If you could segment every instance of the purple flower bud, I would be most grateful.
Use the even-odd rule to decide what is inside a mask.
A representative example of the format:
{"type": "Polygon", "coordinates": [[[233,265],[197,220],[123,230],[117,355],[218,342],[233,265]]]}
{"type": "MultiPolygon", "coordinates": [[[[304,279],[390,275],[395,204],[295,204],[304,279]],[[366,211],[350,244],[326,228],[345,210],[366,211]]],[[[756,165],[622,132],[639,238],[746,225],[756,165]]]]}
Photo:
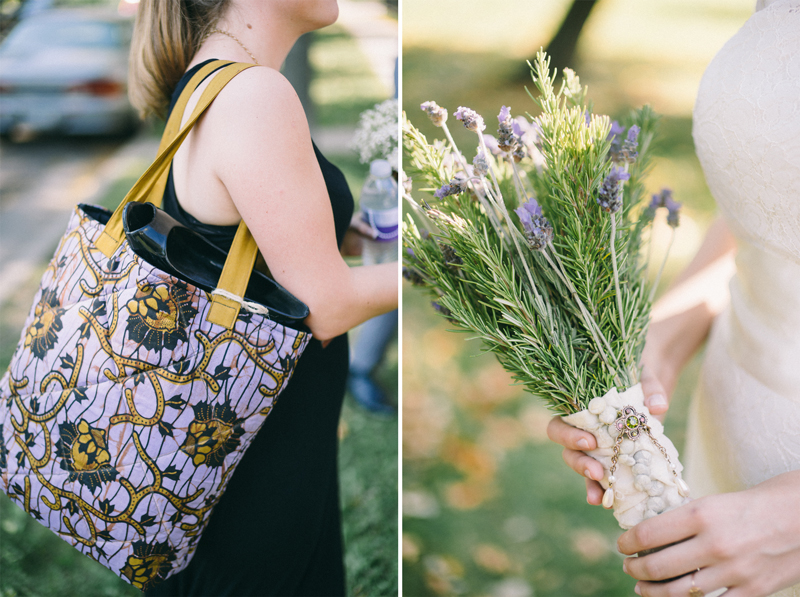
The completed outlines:
{"type": "Polygon", "coordinates": [[[462,122],[467,129],[478,133],[486,129],[483,118],[478,113],[471,109],[466,107],[460,106],[454,114],[455,117],[462,122]]]}
{"type": "Polygon", "coordinates": [[[519,135],[514,132],[514,125],[516,124],[512,119],[509,107],[503,106],[498,116],[499,125],[498,128],[498,145],[499,149],[505,152],[513,152],[520,142],[519,135]]]}
{"type": "Polygon", "coordinates": [[[441,127],[447,119],[448,114],[446,109],[441,107],[434,101],[427,101],[421,104],[420,108],[427,113],[432,122],[436,126],[441,127]]]}
{"type": "Polygon", "coordinates": [[[473,160],[474,174],[478,176],[486,176],[489,171],[489,163],[487,157],[481,149],[476,155],[473,160]]]}
{"type": "Polygon", "coordinates": [[[452,178],[450,182],[444,185],[433,194],[438,199],[442,199],[445,197],[462,193],[466,190],[466,180],[456,178],[452,178]]]}
{"type": "Polygon", "coordinates": [[[515,210],[522,224],[525,235],[530,247],[534,250],[543,250],[553,238],[553,230],[552,226],[544,216],[541,208],[538,204],[535,199],[531,199],[515,210]]]}
{"type": "Polygon", "coordinates": [[[614,166],[600,187],[596,200],[603,210],[610,213],[616,213],[622,206],[621,187],[620,183],[629,179],[631,175],[622,168],[614,166]]]}
{"type": "Polygon", "coordinates": [[[607,139],[613,139],[614,137],[621,136],[624,131],[624,127],[622,127],[616,120],[612,122],[611,127],[607,137],[607,139]]]}
{"type": "Polygon", "coordinates": [[[625,140],[622,139],[623,127],[619,125],[617,121],[613,121],[610,131],[606,139],[611,139],[611,146],[609,152],[610,159],[615,163],[633,163],[638,156],[637,148],[638,146],[638,136],[641,128],[636,125],[632,125],[628,131],[625,140]]]}
{"type": "Polygon", "coordinates": [[[637,147],[638,149],[638,137],[640,130],[639,126],[633,125],[628,131],[626,140],[623,142],[620,154],[621,154],[621,161],[629,163],[633,163],[638,156],[637,147]]]}
{"type": "Polygon", "coordinates": [[[452,246],[445,244],[441,244],[441,248],[443,255],[445,263],[450,266],[458,266],[463,264],[462,260],[457,254],[452,246]]]}
{"type": "Polygon", "coordinates": [[[675,228],[679,225],[680,219],[680,211],[682,204],[673,200],[670,192],[664,199],[664,207],[666,207],[668,211],[667,222],[669,226],[675,228]]]}
{"type": "Polygon", "coordinates": [[[409,281],[412,285],[417,286],[425,286],[425,280],[416,269],[410,268],[404,266],[402,272],[403,278],[409,281]]]}

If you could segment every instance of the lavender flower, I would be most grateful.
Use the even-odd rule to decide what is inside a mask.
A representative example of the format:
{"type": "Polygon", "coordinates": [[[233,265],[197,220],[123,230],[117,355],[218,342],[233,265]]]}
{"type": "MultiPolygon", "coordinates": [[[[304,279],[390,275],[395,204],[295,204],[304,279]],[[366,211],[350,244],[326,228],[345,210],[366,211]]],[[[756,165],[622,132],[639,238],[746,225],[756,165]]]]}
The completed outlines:
{"type": "Polygon", "coordinates": [[[459,266],[463,264],[462,260],[457,254],[452,246],[445,244],[441,244],[441,248],[445,263],[449,266],[459,266]]]}
{"type": "Polygon", "coordinates": [[[527,150],[525,146],[520,144],[516,147],[512,153],[512,156],[515,162],[518,163],[528,155],[527,150]]]}
{"type": "Polygon", "coordinates": [[[476,155],[473,160],[474,174],[478,176],[486,176],[489,171],[489,163],[485,154],[481,149],[476,155]]]}
{"type": "Polygon", "coordinates": [[[413,268],[405,267],[404,265],[402,272],[403,278],[409,281],[412,285],[417,286],[421,286],[425,285],[425,280],[417,270],[413,268]]]}
{"type": "Polygon", "coordinates": [[[435,126],[442,127],[446,120],[447,120],[448,114],[446,109],[441,107],[434,101],[427,101],[421,104],[420,108],[427,113],[430,119],[435,126]]]}
{"type": "Polygon", "coordinates": [[[622,127],[616,120],[612,122],[611,127],[607,137],[607,139],[614,141],[621,136],[624,131],[624,127],[622,127]]]}
{"type": "Polygon", "coordinates": [[[515,210],[522,224],[524,232],[530,246],[534,250],[543,250],[553,238],[553,230],[552,226],[544,216],[541,208],[535,199],[531,199],[515,210]]]}
{"type": "Polygon", "coordinates": [[[516,133],[514,129],[515,122],[512,120],[509,107],[503,106],[498,116],[498,145],[501,150],[505,152],[511,152],[519,145],[521,134],[516,133]]]}
{"type": "Polygon", "coordinates": [[[464,125],[467,129],[477,133],[479,133],[486,128],[483,118],[478,113],[471,109],[466,107],[460,106],[453,115],[459,120],[462,121],[464,125]]]}
{"type": "Polygon", "coordinates": [[[453,178],[450,182],[445,184],[433,194],[438,199],[442,199],[448,196],[463,193],[466,189],[467,183],[465,179],[453,178]]]}
{"type": "Polygon", "coordinates": [[[664,207],[666,207],[668,211],[667,221],[668,225],[674,228],[678,227],[680,220],[680,211],[682,204],[673,200],[671,190],[664,200],[664,207]]]}
{"type": "Polygon", "coordinates": [[[598,193],[597,201],[603,210],[610,213],[616,213],[622,206],[621,186],[620,183],[629,179],[631,175],[622,168],[614,166],[602,184],[598,193]]]}
{"type": "Polygon", "coordinates": [[[662,202],[661,197],[659,194],[652,195],[651,203],[645,209],[642,213],[642,217],[648,220],[654,219],[657,209],[662,206],[662,202]]]}
{"type": "Polygon", "coordinates": [[[613,121],[607,139],[611,139],[611,146],[609,150],[610,159],[615,163],[633,163],[638,156],[638,136],[640,132],[640,128],[636,125],[632,125],[628,131],[625,139],[623,140],[622,135],[625,129],[617,121],[613,121]]]}
{"type": "Polygon", "coordinates": [[[623,160],[629,163],[633,163],[638,156],[637,147],[638,149],[638,137],[640,130],[639,126],[633,125],[628,131],[626,139],[622,145],[621,153],[623,160]]]}
{"type": "Polygon", "coordinates": [[[652,195],[651,202],[649,206],[643,211],[643,216],[649,219],[653,219],[658,208],[664,208],[668,209],[667,224],[674,228],[679,225],[679,217],[682,204],[675,201],[672,197],[672,191],[668,188],[663,188],[659,194],[652,195]]]}

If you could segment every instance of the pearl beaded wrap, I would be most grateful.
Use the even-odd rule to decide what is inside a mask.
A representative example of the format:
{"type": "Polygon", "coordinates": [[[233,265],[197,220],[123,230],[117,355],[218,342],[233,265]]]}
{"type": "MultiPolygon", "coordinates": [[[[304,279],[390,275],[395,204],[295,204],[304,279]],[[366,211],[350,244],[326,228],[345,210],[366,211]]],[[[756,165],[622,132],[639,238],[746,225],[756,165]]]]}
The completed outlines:
{"type": "Polygon", "coordinates": [[[600,484],[607,489],[603,497],[603,506],[614,509],[614,514],[623,529],[631,528],[643,520],[686,503],[689,488],[679,475],[683,468],[679,461],[677,450],[665,435],[661,423],[651,416],[645,405],[641,385],[638,384],[621,393],[614,389],[590,402],[587,409],[562,418],[568,424],[592,433],[597,441],[598,449],[586,452],[604,466],[604,478],[600,484]],[[619,434],[625,433],[616,425],[622,414],[626,417],[635,416],[640,423],[642,414],[649,432],[632,433],[618,440],[619,434]],[[612,479],[611,471],[616,453],[616,464],[612,479]],[[636,415],[625,412],[627,407],[635,411],[636,415]],[[663,448],[664,452],[654,443],[653,438],[663,448]]]}

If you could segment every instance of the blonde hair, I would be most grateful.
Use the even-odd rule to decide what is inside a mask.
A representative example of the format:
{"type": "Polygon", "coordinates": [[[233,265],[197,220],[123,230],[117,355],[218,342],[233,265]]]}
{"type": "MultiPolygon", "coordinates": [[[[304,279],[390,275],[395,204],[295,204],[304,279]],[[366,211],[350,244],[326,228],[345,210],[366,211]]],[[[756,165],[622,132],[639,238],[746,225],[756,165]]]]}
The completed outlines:
{"type": "Polygon", "coordinates": [[[131,102],[143,118],[152,114],[163,118],[166,114],[172,92],[207,34],[225,12],[230,0],[140,0],[131,45],[128,89],[131,102]]]}

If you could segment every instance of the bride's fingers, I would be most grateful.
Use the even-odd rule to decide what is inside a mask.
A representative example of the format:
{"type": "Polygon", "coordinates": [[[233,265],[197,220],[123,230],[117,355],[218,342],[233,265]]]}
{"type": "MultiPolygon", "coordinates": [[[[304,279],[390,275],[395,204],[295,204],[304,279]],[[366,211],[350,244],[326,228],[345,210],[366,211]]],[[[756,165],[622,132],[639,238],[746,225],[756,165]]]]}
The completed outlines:
{"type": "Polygon", "coordinates": [[[598,461],[587,455],[582,452],[564,448],[562,456],[567,465],[578,473],[591,480],[598,481],[602,479],[604,475],[603,467],[598,461]]]}
{"type": "MultiPolygon", "coordinates": [[[[643,597],[670,597],[676,595],[689,595],[692,588],[698,589],[700,594],[709,594],[726,586],[725,572],[716,567],[700,569],[668,583],[657,583],[642,581],[637,583],[635,592],[643,597]]],[[[727,590],[725,596],[739,594],[738,589],[727,590]]]]}
{"type": "Polygon", "coordinates": [[[666,391],[661,383],[649,370],[646,366],[643,369],[641,379],[642,390],[645,398],[645,404],[652,415],[662,422],[665,415],[669,407],[669,403],[666,391]]]}
{"type": "Polygon", "coordinates": [[[587,502],[592,505],[601,505],[604,491],[601,485],[596,481],[591,480],[587,478],[586,480],[587,502]]]}
{"type": "Polygon", "coordinates": [[[580,451],[585,451],[597,448],[596,440],[592,434],[578,429],[566,423],[560,417],[556,416],[550,420],[547,429],[547,434],[550,439],[568,449],[580,451]]]}
{"type": "Polygon", "coordinates": [[[677,578],[695,571],[699,567],[703,567],[712,563],[708,548],[702,541],[695,537],[642,557],[629,557],[624,560],[623,569],[627,574],[638,580],[647,581],[663,581],[677,578]]]}

